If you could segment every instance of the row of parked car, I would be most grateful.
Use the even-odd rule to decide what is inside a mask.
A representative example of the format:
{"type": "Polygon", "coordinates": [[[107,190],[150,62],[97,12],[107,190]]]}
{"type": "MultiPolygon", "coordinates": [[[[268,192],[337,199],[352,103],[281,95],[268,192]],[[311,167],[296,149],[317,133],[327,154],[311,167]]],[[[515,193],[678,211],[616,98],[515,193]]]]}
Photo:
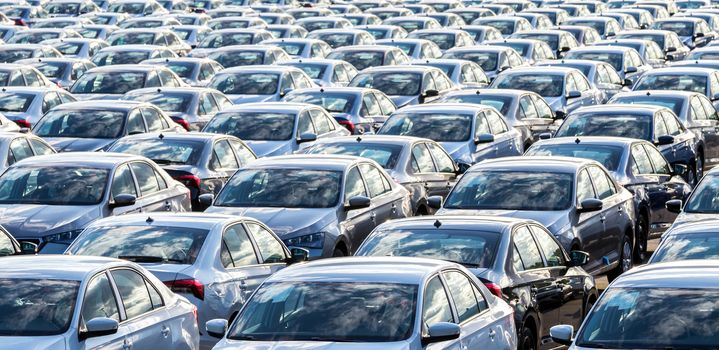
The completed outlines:
{"type": "Polygon", "coordinates": [[[355,0],[351,1],[235,0],[0,0],[0,155],[0,248],[0,255],[35,255],[2,257],[0,275],[0,348],[233,349],[307,348],[454,349],[644,348],[711,349],[719,343],[714,305],[716,262],[670,262],[714,258],[719,170],[708,170],[719,163],[719,40],[719,10],[707,0],[355,0]],[[605,273],[612,283],[601,295],[594,278],[605,273]],[[661,235],[663,239],[650,259],[648,241],[661,235]]]}

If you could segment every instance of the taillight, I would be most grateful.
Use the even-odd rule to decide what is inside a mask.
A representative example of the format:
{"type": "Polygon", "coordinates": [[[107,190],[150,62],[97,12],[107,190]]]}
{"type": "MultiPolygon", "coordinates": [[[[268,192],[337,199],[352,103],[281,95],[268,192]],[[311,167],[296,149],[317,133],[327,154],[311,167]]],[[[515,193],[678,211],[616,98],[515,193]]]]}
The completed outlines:
{"type": "Polygon", "coordinates": [[[173,292],[178,293],[192,294],[197,298],[204,301],[204,288],[203,284],[199,281],[195,279],[185,279],[181,280],[170,281],[164,282],[173,292]]]}
{"type": "Polygon", "coordinates": [[[178,117],[172,117],[171,119],[177,123],[178,124],[182,126],[185,130],[190,131],[190,123],[186,120],[184,118],[178,117]]]}
{"type": "Polygon", "coordinates": [[[24,119],[20,119],[22,120],[16,120],[15,123],[22,128],[31,128],[31,123],[28,121],[24,119]]]}
{"type": "Polygon", "coordinates": [[[21,18],[16,18],[15,20],[14,18],[15,25],[20,26],[24,26],[26,25],[25,21],[21,18]]]}
{"type": "Polygon", "coordinates": [[[502,298],[502,292],[501,287],[496,284],[492,283],[484,283],[491,293],[496,296],[502,298]]]}
{"type": "Polygon", "coordinates": [[[195,187],[199,189],[200,188],[201,180],[198,176],[192,175],[182,175],[175,178],[177,180],[187,187],[195,187]]]}
{"type": "Polygon", "coordinates": [[[351,132],[354,133],[355,129],[355,126],[351,121],[347,120],[341,120],[343,121],[338,121],[339,124],[343,126],[351,132]]]}

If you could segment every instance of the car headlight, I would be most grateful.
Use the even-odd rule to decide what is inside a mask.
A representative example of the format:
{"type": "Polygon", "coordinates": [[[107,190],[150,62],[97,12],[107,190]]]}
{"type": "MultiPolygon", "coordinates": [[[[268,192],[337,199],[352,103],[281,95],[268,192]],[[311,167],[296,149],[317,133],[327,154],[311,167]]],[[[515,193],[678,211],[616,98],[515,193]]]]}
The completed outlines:
{"type": "Polygon", "coordinates": [[[284,242],[288,247],[292,246],[297,247],[312,248],[316,248],[318,249],[323,248],[324,243],[325,233],[323,232],[320,232],[311,234],[300,236],[284,240],[284,242]]]}
{"type": "Polygon", "coordinates": [[[44,242],[71,242],[80,235],[79,234],[84,230],[82,229],[77,229],[69,231],[57,233],[50,235],[44,236],[43,239],[44,242]]]}

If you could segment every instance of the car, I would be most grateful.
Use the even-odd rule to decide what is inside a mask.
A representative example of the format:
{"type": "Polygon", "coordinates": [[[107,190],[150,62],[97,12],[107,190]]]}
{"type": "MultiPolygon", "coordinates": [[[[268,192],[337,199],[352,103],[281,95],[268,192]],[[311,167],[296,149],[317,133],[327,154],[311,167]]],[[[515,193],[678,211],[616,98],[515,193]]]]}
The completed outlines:
{"type": "MultiPolygon", "coordinates": [[[[5,155],[0,163],[0,170],[4,171],[11,165],[24,159],[39,155],[44,155],[56,153],[54,149],[47,143],[39,137],[29,134],[25,134],[14,132],[2,131],[0,134],[0,153],[5,155]]],[[[3,240],[1,236],[0,240],[3,240]]]]}
{"type": "Polygon", "coordinates": [[[461,169],[467,169],[472,165],[487,159],[520,155],[524,152],[521,133],[508,125],[501,114],[493,107],[484,105],[457,103],[433,103],[432,104],[404,107],[394,112],[377,133],[381,135],[389,135],[410,136],[426,138],[440,143],[461,169]]]}
{"type": "Polygon", "coordinates": [[[149,28],[168,27],[182,24],[179,21],[173,17],[165,16],[166,17],[155,16],[150,17],[141,17],[129,18],[117,24],[121,29],[142,28],[149,28]]]}
{"type": "Polygon", "coordinates": [[[28,27],[22,26],[17,26],[13,24],[3,24],[1,25],[0,26],[0,40],[6,41],[9,39],[17,32],[28,29],[28,27]]]}
{"type": "Polygon", "coordinates": [[[0,63],[0,86],[18,86],[43,87],[58,86],[54,84],[39,71],[30,65],[22,64],[4,63],[0,63]]]}
{"type": "Polygon", "coordinates": [[[63,57],[59,58],[44,58],[24,59],[15,62],[18,64],[26,64],[34,67],[53,83],[64,89],[68,89],[75,81],[81,75],[88,70],[96,67],[92,62],[86,59],[82,59],[69,57],[63,57]]]}
{"type": "Polygon", "coordinates": [[[667,201],[666,206],[668,211],[679,214],[669,230],[696,222],[704,221],[716,218],[716,214],[719,213],[719,201],[716,200],[719,196],[719,168],[713,168],[707,172],[695,187],[694,190],[688,199],[684,201],[680,200],[673,200],[667,201]]]}
{"type": "Polygon", "coordinates": [[[391,98],[397,107],[427,103],[434,101],[450,92],[458,89],[442,70],[434,67],[410,65],[402,65],[398,66],[387,66],[368,68],[357,74],[348,85],[352,87],[373,88],[381,91],[391,98]]]}
{"type": "Polygon", "coordinates": [[[61,346],[67,349],[77,349],[111,347],[121,347],[132,339],[133,346],[137,349],[159,347],[170,349],[199,349],[199,329],[196,317],[197,308],[184,298],[175,294],[158,279],[146,270],[135,263],[109,258],[53,255],[55,256],[23,256],[2,258],[4,269],[0,274],[1,288],[6,296],[0,307],[13,311],[3,315],[3,322],[8,322],[8,335],[0,336],[2,343],[26,348],[38,345],[38,335],[43,338],[41,346],[61,346]],[[31,303],[32,307],[17,305],[21,302],[31,303]]]}
{"type": "Polygon", "coordinates": [[[555,25],[548,16],[544,14],[538,13],[517,12],[515,15],[526,19],[529,21],[533,28],[540,29],[548,29],[555,25]]]}
{"type": "Polygon", "coordinates": [[[662,30],[668,30],[677,34],[682,43],[691,49],[704,46],[719,36],[716,32],[711,29],[704,19],[689,17],[676,17],[676,18],[657,19],[652,26],[653,29],[662,30]]]}
{"type": "Polygon", "coordinates": [[[51,57],[60,57],[63,55],[52,46],[43,44],[4,44],[0,46],[0,63],[13,63],[21,59],[51,57]]]}
{"type": "MultiPolygon", "coordinates": [[[[183,25],[191,25],[206,26],[207,22],[212,19],[210,16],[204,13],[197,13],[195,12],[187,13],[181,12],[183,13],[175,13],[170,15],[173,16],[183,25]]],[[[211,1],[206,2],[211,4],[211,1]]]]}
{"type": "Polygon", "coordinates": [[[438,102],[445,103],[479,104],[493,107],[503,115],[504,119],[509,126],[519,131],[524,151],[528,149],[531,144],[538,140],[540,135],[556,130],[559,124],[555,115],[551,108],[541,96],[533,92],[522,90],[500,89],[479,89],[477,90],[467,90],[454,92],[447,95],[438,102]]]}
{"type": "Polygon", "coordinates": [[[14,86],[10,87],[5,87],[0,89],[0,112],[3,116],[0,120],[0,130],[5,131],[20,131],[20,127],[29,130],[47,111],[56,106],[65,103],[77,101],[74,97],[65,91],[56,87],[21,87],[14,86]],[[10,123],[7,122],[11,121],[17,124],[17,129],[10,123]]]}
{"type": "Polygon", "coordinates": [[[607,16],[599,15],[597,16],[576,17],[565,20],[562,24],[562,26],[569,25],[586,26],[591,27],[596,30],[602,37],[603,40],[614,36],[623,29],[619,22],[615,19],[607,16]]]}
{"type": "Polygon", "coordinates": [[[369,159],[349,156],[329,155],[292,155],[259,159],[237,171],[217,196],[206,194],[200,197],[201,203],[213,203],[205,212],[249,216],[262,221],[280,237],[288,247],[300,247],[310,250],[310,257],[315,258],[352,255],[375,226],[389,220],[411,216],[411,207],[408,190],[391,180],[388,174],[375,162],[369,159]]]}
{"type": "Polygon", "coordinates": [[[708,12],[704,12],[706,9],[699,9],[695,10],[690,10],[684,11],[680,13],[675,14],[675,17],[687,17],[698,18],[702,19],[706,21],[710,29],[715,32],[719,29],[719,14],[715,13],[708,12]]]}
{"type": "Polygon", "coordinates": [[[316,30],[335,29],[342,29],[349,28],[353,27],[352,23],[345,18],[336,16],[320,16],[318,17],[306,17],[299,19],[295,20],[293,24],[302,26],[310,33],[316,30]]]}
{"type": "Polygon", "coordinates": [[[93,153],[75,152],[36,156],[14,163],[0,177],[0,186],[8,189],[1,197],[0,204],[9,215],[0,220],[2,225],[20,242],[27,241],[39,245],[39,252],[45,254],[62,253],[72,241],[90,222],[103,217],[133,212],[190,211],[190,191],[185,186],[171,178],[168,174],[151,161],[143,157],[113,153],[93,153]],[[30,217],[34,225],[26,225],[30,217]]]}
{"type": "Polygon", "coordinates": [[[324,87],[344,87],[348,85],[351,80],[358,72],[356,68],[346,61],[330,59],[297,59],[281,63],[279,65],[296,67],[304,71],[307,75],[317,86],[324,87]]]}
{"type": "Polygon", "coordinates": [[[176,58],[177,56],[173,51],[163,46],[153,45],[123,45],[119,46],[109,46],[102,49],[93,55],[90,59],[93,64],[97,66],[124,65],[129,65],[138,64],[143,61],[148,59],[163,58],[176,58]]]}
{"type": "Polygon", "coordinates": [[[681,39],[673,32],[665,30],[654,30],[644,30],[624,31],[619,33],[613,38],[618,39],[641,39],[654,41],[664,52],[669,61],[679,61],[685,58],[689,54],[690,49],[682,43],[681,39]]]}
{"type": "MultiPolygon", "coordinates": [[[[179,56],[186,56],[192,48],[170,29],[154,28],[136,28],[132,29],[121,29],[113,31],[105,40],[112,46],[131,45],[153,45],[164,46],[173,51],[179,56]]],[[[128,0],[119,0],[123,2],[128,0]]]]}
{"type": "Polygon", "coordinates": [[[529,67],[525,68],[516,68],[502,72],[493,81],[489,88],[510,89],[520,89],[535,92],[544,98],[556,115],[565,116],[580,107],[590,105],[597,105],[604,100],[603,93],[591,84],[581,71],[573,68],[561,67],[529,67]]]}
{"type": "Polygon", "coordinates": [[[648,240],[659,235],[667,229],[677,216],[666,209],[665,203],[670,200],[686,200],[693,188],[682,179],[687,170],[686,166],[676,165],[672,168],[656,146],[643,140],[613,137],[588,137],[562,137],[538,142],[525,152],[525,156],[562,156],[592,159],[601,163],[621,186],[627,189],[634,195],[635,211],[637,215],[635,233],[633,244],[635,263],[643,263],[646,258],[648,240]]]}
{"type": "Polygon", "coordinates": [[[636,50],[647,64],[648,64],[653,68],[660,68],[665,67],[667,62],[665,53],[654,41],[642,39],[611,39],[609,40],[602,40],[594,43],[594,45],[609,46],[622,46],[632,48],[636,50]]]}
{"type": "Polygon", "coordinates": [[[607,46],[593,45],[593,46],[577,48],[574,49],[564,55],[564,59],[574,59],[600,61],[608,63],[614,68],[621,79],[629,79],[632,83],[637,81],[643,74],[652,70],[652,66],[644,62],[644,61],[638,52],[632,48],[617,46],[607,46]]]}
{"type": "Polygon", "coordinates": [[[108,5],[107,12],[121,13],[125,13],[133,17],[137,17],[153,15],[164,15],[170,13],[155,0],[144,1],[146,0],[116,0],[118,1],[113,1],[108,5]]]}
{"type": "Polygon", "coordinates": [[[291,24],[270,24],[265,29],[269,31],[275,38],[304,38],[308,34],[307,30],[300,26],[291,24]]]}
{"type": "Polygon", "coordinates": [[[415,14],[412,10],[402,7],[389,6],[385,7],[377,7],[368,9],[363,12],[371,14],[378,16],[383,21],[387,19],[399,17],[411,17],[415,14]]]}
{"type": "Polygon", "coordinates": [[[146,87],[175,87],[182,86],[184,83],[178,76],[169,69],[165,67],[154,65],[132,64],[134,65],[114,65],[92,68],[79,77],[71,87],[69,91],[79,100],[99,100],[116,99],[128,91],[146,87]]]}
{"type": "Polygon", "coordinates": [[[395,46],[399,48],[411,59],[427,59],[438,58],[442,56],[442,52],[438,45],[426,39],[417,39],[403,38],[401,39],[385,39],[377,40],[375,44],[380,45],[395,46]]]}
{"type": "Polygon", "coordinates": [[[559,8],[543,7],[539,7],[522,11],[525,13],[532,13],[543,14],[547,16],[552,21],[554,25],[561,25],[565,20],[569,18],[567,11],[559,8]]]}
{"type": "MultiPolygon", "coordinates": [[[[259,17],[263,20],[269,25],[283,25],[294,24],[295,20],[292,16],[286,13],[282,12],[264,12],[259,14],[259,17]]],[[[352,22],[352,20],[349,21],[352,22]]],[[[342,16],[345,17],[347,16],[342,16]]]]}
{"type": "Polygon", "coordinates": [[[482,69],[491,82],[497,77],[497,75],[506,70],[515,68],[528,66],[528,64],[517,51],[510,47],[493,45],[477,45],[473,46],[449,49],[440,57],[444,59],[459,59],[468,60],[477,63],[482,69]]]}
{"type": "Polygon", "coordinates": [[[716,260],[719,256],[717,253],[716,236],[718,222],[715,218],[687,224],[669,230],[663,234],[660,243],[647,263],[651,264],[677,261],[694,260],[716,260]]]}
{"type": "Polygon", "coordinates": [[[440,29],[423,29],[414,31],[408,35],[408,38],[425,39],[434,42],[443,52],[456,47],[461,47],[474,46],[476,43],[473,36],[461,29],[444,28],[440,29]]]}
{"type": "Polygon", "coordinates": [[[328,44],[331,48],[335,49],[340,47],[358,45],[372,45],[376,43],[373,35],[361,29],[348,28],[346,29],[320,29],[307,34],[307,38],[321,40],[328,44]]]}
{"type": "MultiPolygon", "coordinates": [[[[625,14],[630,15],[638,23],[639,27],[638,29],[646,29],[650,28],[653,23],[655,19],[651,12],[647,10],[639,8],[633,8],[630,7],[626,8],[621,8],[613,9],[609,11],[605,11],[604,14],[610,13],[625,14]]],[[[630,31],[631,29],[626,28],[630,31]]]]}
{"type": "Polygon", "coordinates": [[[580,45],[576,38],[568,31],[559,29],[547,29],[545,30],[532,30],[516,32],[509,37],[513,39],[533,39],[543,41],[549,45],[555,53],[557,58],[564,57],[565,53],[580,46],[580,45]]]}
{"type": "Polygon", "coordinates": [[[529,31],[533,29],[532,25],[526,18],[515,16],[492,16],[488,17],[481,17],[472,22],[471,25],[484,25],[493,27],[499,30],[504,38],[508,38],[514,33],[522,31],[529,31]]]}
{"type": "Polygon", "coordinates": [[[331,10],[325,7],[316,8],[308,7],[304,7],[300,8],[293,8],[285,10],[285,13],[289,14],[295,18],[296,20],[309,17],[333,16],[335,14],[331,10]]]}
{"type": "Polygon", "coordinates": [[[219,48],[234,45],[244,45],[257,44],[266,40],[272,39],[272,34],[268,31],[264,29],[254,28],[226,29],[216,30],[203,37],[196,47],[190,52],[189,56],[194,57],[205,57],[219,48]]]}
{"type": "Polygon", "coordinates": [[[604,97],[601,102],[605,103],[610,99],[617,94],[630,91],[631,81],[627,79],[622,79],[616,72],[613,66],[608,63],[601,61],[578,59],[563,59],[561,60],[554,60],[541,62],[535,65],[538,66],[563,67],[573,68],[580,70],[593,86],[601,91],[604,97]]]}
{"type": "Polygon", "coordinates": [[[360,137],[351,136],[331,138],[317,141],[311,146],[301,151],[306,154],[324,154],[345,155],[365,157],[374,160],[386,170],[393,180],[406,188],[410,193],[413,215],[427,215],[434,211],[427,204],[427,199],[431,196],[446,196],[459,175],[461,171],[440,144],[428,139],[404,136],[365,135],[360,137]]]}
{"type": "Polygon", "coordinates": [[[682,91],[654,90],[621,93],[612,98],[608,103],[635,104],[645,104],[669,107],[677,116],[683,126],[694,133],[699,141],[697,148],[698,158],[705,163],[702,167],[711,168],[719,164],[719,136],[713,131],[719,124],[719,115],[709,99],[701,93],[682,91]]]}
{"type": "Polygon", "coordinates": [[[79,17],[90,19],[89,20],[96,25],[111,25],[115,26],[125,20],[131,18],[128,14],[124,13],[108,12],[93,12],[91,13],[84,14],[79,17]]]}
{"type": "Polygon", "coordinates": [[[399,65],[409,63],[409,59],[405,53],[400,49],[394,46],[376,45],[355,45],[340,47],[333,50],[327,55],[327,59],[339,60],[349,63],[359,71],[372,67],[399,65]]]}
{"type": "Polygon", "coordinates": [[[212,9],[206,12],[212,19],[231,17],[245,17],[256,16],[256,13],[253,9],[241,6],[235,6],[227,3],[227,6],[223,6],[212,9]]]}
{"type": "Polygon", "coordinates": [[[379,90],[364,88],[331,87],[327,88],[318,88],[300,89],[292,91],[284,97],[282,101],[298,103],[308,103],[317,105],[323,108],[333,116],[338,123],[354,134],[374,133],[397,108],[391,99],[379,90]]]}
{"type": "Polygon", "coordinates": [[[205,193],[212,193],[216,195],[235,171],[257,157],[248,146],[238,138],[228,135],[224,135],[201,133],[164,133],[151,133],[125,136],[114,143],[107,152],[127,153],[145,157],[150,159],[161,167],[176,180],[182,183],[191,190],[192,207],[194,211],[201,211],[205,209],[198,201],[198,197],[205,193]]]}
{"type": "MultiPolygon", "coordinates": [[[[102,219],[90,225],[67,250],[66,254],[71,255],[112,257],[135,262],[148,270],[172,290],[190,301],[197,309],[197,322],[204,323],[215,318],[234,319],[247,298],[267,277],[288,265],[302,261],[302,251],[295,248],[291,253],[271,230],[255,219],[215,214],[173,213],[152,213],[148,224],[148,215],[134,214],[102,219]],[[108,245],[101,242],[120,240],[127,243],[121,245],[108,245]],[[234,278],[242,278],[244,282],[236,288],[234,278]],[[218,294],[221,289],[229,294],[218,294]],[[129,236],[128,230],[134,230],[129,236]]],[[[200,349],[210,349],[217,341],[204,330],[199,331],[200,349]]]]}
{"type": "Polygon", "coordinates": [[[495,15],[491,10],[485,8],[469,7],[460,8],[450,9],[444,12],[446,13],[450,13],[458,15],[466,24],[471,23],[475,20],[481,17],[489,17],[495,15]]]}
{"type": "Polygon", "coordinates": [[[671,67],[655,69],[644,74],[634,85],[632,91],[663,90],[668,90],[689,91],[701,93],[711,100],[715,107],[719,107],[719,72],[710,68],[705,68],[688,66],[686,67],[671,67]]]}
{"type": "Polygon", "coordinates": [[[471,89],[484,88],[489,85],[489,79],[481,67],[476,63],[468,60],[456,59],[429,59],[425,60],[417,60],[410,62],[413,65],[427,66],[436,67],[442,70],[450,79],[454,84],[462,89],[471,89]]]}
{"type": "Polygon", "coordinates": [[[275,39],[265,40],[260,43],[262,45],[273,45],[278,47],[285,51],[290,57],[295,59],[300,58],[325,58],[332,49],[328,44],[321,40],[316,39],[298,38],[292,39],[275,39]]]}
{"type": "Polygon", "coordinates": [[[237,349],[258,344],[270,347],[293,346],[300,343],[307,347],[324,346],[330,342],[338,349],[378,347],[387,348],[396,346],[406,349],[451,349],[465,344],[488,349],[513,349],[517,346],[512,309],[503,301],[493,296],[469,271],[457,264],[430,259],[387,257],[358,257],[310,262],[285,269],[272,276],[260,286],[229,328],[227,320],[219,319],[207,322],[208,332],[221,339],[216,350],[237,349]],[[268,306],[270,302],[277,303],[292,316],[279,319],[268,306]],[[348,327],[336,326],[345,322],[348,314],[356,315],[356,322],[348,327]],[[381,305],[382,313],[366,312],[369,307],[372,311],[381,305]],[[306,317],[314,321],[304,321],[306,317]]]}
{"type": "MultiPolygon", "coordinates": [[[[55,17],[53,18],[45,18],[36,20],[32,25],[33,29],[47,28],[45,29],[53,28],[60,29],[72,26],[78,25],[89,24],[94,24],[90,19],[81,17],[55,17]]],[[[63,2],[54,2],[53,0],[53,4],[59,4],[63,2]]]]}
{"type": "Polygon", "coordinates": [[[207,55],[207,58],[214,60],[226,68],[245,66],[272,65],[278,63],[289,61],[291,58],[284,50],[279,47],[270,45],[256,45],[234,45],[226,46],[215,49],[207,55]]]}
{"type": "Polygon", "coordinates": [[[2,8],[1,12],[8,18],[14,21],[15,25],[22,26],[31,26],[37,19],[45,17],[48,14],[39,6],[34,6],[30,5],[25,2],[20,2],[16,3],[12,2],[10,6],[2,8]]]}
{"type": "MultiPolygon", "coordinates": [[[[593,275],[607,273],[610,281],[632,268],[635,218],[633,195],[614,180],[600,163],[592,160],[566,157],[508,157],[485,161],[470,168],[457,183],[436,215],[481,215],[485,214],[533,219],[545,226],[567,251],[581,250],[590,254],[585,270],[593,275]]],[[[437,209],[442,202],[436,198],[428,202],[437,209]]]]}
{"type": "Polygon", "coordinates": [[[551,328],[550,333],[555,342],[566,345],[572,350],[584,348],[588,346],[599,346],[606,349],[620,349],[626,346],[639,347],[696,347],[711,347],[718,334],[716,329],[703,327],[701,320],[714,319],[717,311],[705,307],[706,300],[710,300],[717,296],[716,283],[717,264],[713,261],[703,260],[691,262],[677,262],[650,264],[631,271],[610,285],[600,297],[575,335],[574,327],[570,325],[558,325],[551,328]],[[667,322],[661,325],[648,321],[663,315],[667,322]],[[682,310],[681,313],[671,313],[670,310],[682,310]]]}
{"type": "Polygon", "coordinates": [[[76,30],[83,38],[92,39],[96,39],[105,40],[115,31],[120,29],[114,25],[83,25],[81,26],[74,26],[69,28],[76,30]]]}
{"type": "Polygon", "coordinates": [[[214,89],[198,87],[196,88],[180,87],[178,88],[148,88],[133,90],[126,93],[122,96],[122,100],[126,100],[151,103],[156,106],[165,113],[176,123],[180,125],[187,131],[200,131],[212,117],[218,112],[228,107],[233,105],[230,99],[220,92],[214,89]]]}
{"type": "Polygon", "coordinates": [[[452,261],[463,265],[483,283],[491,293],[509,303],[514,308],[514,317],[520,349],[535,349],[556,345],[548,341],[550,325],[557,323],[579,325],[598,297],[595,280],[580,267],[587,261],[587,253],[575,251],[568,254],[546,228],[533,220],[479,215],[481,216],[430,216],[397,220],[378,226],[358,250],[357,256],[377,256],[422,257],[452,261]],[[543,271],[555,271],[551,274],[540,273],[543,271]]]}
{"type": "Polygon", "coordinates": [[[70,58],[80,58],[89,59],[100,50],[109,46],[104,40],[81,38],[66,38],[62,39],[54,39],[43,41],[43,44],[51,45],[61,53],[63,57],[70,58]]]}
{"type": "Polygon", "coordinates": [[[410,33],[416,30],[423,29],[438,29],[442,27],[440,23],[436,19],[429,17],[419,17],[414,15],[412,16],[403,16],[391,17],[383,20],[383,24],[388,25],[395,25],[401,27],[406,31],[410,33]]]}
{"type": "Polygon", "coordinates": [[[254,16],[232,16],[228,17],[215,18],[207,22],[207,26],[214,30],[229,29],[233,28],[237,29],[242,28],[264,28],[268,25],[265,21],[258,17],[254,16]]]}
{"type": "Polygon", "coordinates": [[[589,46],[594,44],[602,39],[601,35],[597,30],[593,28],[588,26],[576,25],[568,25],[558,25],[547,29],[552,30],[561,30],[570,33],[577,41],[580,46],[589,46]]]}
{"type": "Polygon", "coordinates": [[[311,79],[304,71],[296,67],[286,66],[253,65],[229,68],[218,72],[210,81],[207,86],[223,93],[236,104],[259,102],[267,102],[278,101],[288,93],[295,89],[315,87],[311,79]]]}
{"type": "Polygon", "coordinates": [[[407,37],[408,33],[403,28],[393,25],[373,24],[371,25],[357,25],[355,26],[371,34],[376,40],[387,39],[401,39],[407,37]]]}
{"type": "Polygon", "coordinates": [[[632,30],[641,29],[640,25],[634,17],[629,14],[625,13],[620,13],[609,11],[603,11],[599,14],[603,17],[607,17],[615,19],[620,26],[620,30],[632,30]]]}
{"type": "Polygon", "coordinates": [[[168,27],[171,29],[187,44],[193,49],[195,49],[202,39],[212,33],[212,29],[206,26],[202,25],[183,25],[179,24],[168,27]]]}
{"type": "Polygon", "coordinates": [[[208,58],[186,57],[181,57],[177,58],[161,58],[146,60],[139,63],[143,65],[158,65],[167,67],[179,77],[184,83],[194,87],[201,87],[206,85],[216,73],[217,73],[225,68],[217,62],[208,58]]]}
{"type": "Polygon", "coordinates": [[[484,45],[508,47],[513,49],[522,57],[524,61],[530,65],[533,65],[546,60],[552,60],[556,59],[556,55],[549,45],[542,41],[531,39],[503,39],[501,40],[488,40],[481,43],[484,45]]]}
{"type": "Polygon", "coordinates": [[[573,3],[575,4],[563,3],[559,3],[561,4],[551,5],[551,7],[556,8],[562,9],[566,11],[570,18],[573,17],[589,16],[591,13],[588,8],[588,7],[580,3],[581,4],[573,3]]]}
{"type": "Polygon", "coordinates": [[[59,28],[61,29],[53,28],[31,28],[31,29],[20,31],[16,33],[8,40],[8,44],[39,44],[46,40],[68,38],[80,38],[82,35],[71,29],[59,28]]]}

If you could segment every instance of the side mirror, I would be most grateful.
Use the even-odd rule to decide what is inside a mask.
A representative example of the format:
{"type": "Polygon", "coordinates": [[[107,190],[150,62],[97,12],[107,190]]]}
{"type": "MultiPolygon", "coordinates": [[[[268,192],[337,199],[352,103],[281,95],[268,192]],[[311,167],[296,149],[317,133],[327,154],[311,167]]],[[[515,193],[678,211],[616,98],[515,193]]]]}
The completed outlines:
{"type": "Polygon", "coordinates": [[[282,90],[279,95],[281,97],[283,97],[291,92],[292,90],[291,88],[287,88],[283,90],[282,90]]]}
{"type": "Polygon", "coordinates": [[[673,166],[673,170],[672,175],[675,176],[685,176],[688,172],[688,166],[683,164],[674,164],[673,166]]]}
{"type": "Polygon", "coordinates": [[[291,257],[287,259],[287,263],[288,265],[307,261],[309,260],[309,254],[310,254],[308,250],[303,248],[294,247],[290,249],[291,257]]]}
{"type": "Polygon", "coordinates": [[[424,93],[424,97],[434,97],[439,96],[439,91],[437,90],[426,90],[424,93]]]}
{"type": "Polygon", "coordinates": [[[29,133],[31,131],[30,128],[25,127],[21,127],[19,131],[21,133],[29,133]]]}
{"type": "Polygon", "coordinates": [[[567,99],[577,98],[582,96],[581,93],[581,92],[574,90],[570,91],[569,91],[566,96],[567,99]]]}
{"type": "Polygon", "coordinates": [[[127,206],[134,205],[136,201],[136,197],[134,195],[126,194],[119,194],[113,198],[113,202],[109,205],[113,208],[118,207],[122,207],[127,206]]]}
{"type": "Polygon", "coordinates": [[[228,328],[228,321],[224,319],[214,319],[207,322],[205,326],[207,333],[211,336],[217,338],[223,338],[228,328]]]}
{"type": "Polygon", "coordinates": [[[580,207],[576,208],[579,213],[588,212],[592,212],[600,210],[603,208],[603,203],[601,200],[594,198],[584,199],[580,204],[580,207]]]}
{"type": "Polygon", "coordinates": [[[715,93],[715,95],[714,93],[711,100],[714,101],[719,100],[719,93],[715,93]]]}
{"type": "Polygon", "coordinates": [[[465,173],[471,166],[471,165],[464,163],[457,163],[457,169],[455,172],[456,175],[461,175],[465,173]]]}
{"type": "Polygon", "coordinates": [[[203,205],[208,207],[212,205],[215,197],[213,193],[207,193],[205,194],[201,194],[198,198],[199,203],[203,205]]]}
{"type": "Polygon", "coordinates": [[[86,322],[85,329],[81,331],[79,335],[81,340],[84,340],[89,338],[115,334],[119,328],[119,322],[113,319],[102,317],[98,317],[90,320],[86,322]]]}
{"type": "Polygon", "coordinates": [[[625,73],[636,73],[638,71],[637,67],[632,66],[625,68],[625,73]]]}
{"type": "Polygon", "coordinates": [[[606,33],[606,37],[611,37],[616,35],[616,33],[614,32],[610,32],[612,31],[606,33]]]}
{"type": "Polygon", "coordinates": [[[623,81],[622,86],[629,87],[631,87],[633,85],[633,81],[627,78],[626,77],[623,81]]]}
{"type": "Polygon", "coordinates": [[[670,52],[674,52],[677,51],[677,48],[672,46],[669,47],[664,51],[668,53],[670,52]]]}
{"type": "Polygon", "coordinates": [[[580,267],[585,265],[588,263],[590,256],[587,252],[575,250],[574,250],[570,252],[570,254],[571,262],[572,266],[580,267]]]}
{"type": "Polygon", "coordinates": [[[23,242],[25,241],[21,242],[20,243],[21,254],[26,255],[34,255],[38,253],[38,244],[30,242],[23,242]]]}
{"type": "Polygon", "coordinates": [[[570,51],[570,48],[568,47],[561,47],[559,51],[561,52],[565,52],[570,51]]]}
{"type": "Polygon", "coordinates": [[[490,134],[480,134],[475,137],[474,142],[476,144],[489,143],[494,142],[494,135],[490,134]]]}
{"type": "Polygon", "coordinates": [[[663,145],[673,144],[675,140],[673,136],[669,135],[660,135],[654,143],[658,146],[663,145]]]}
{"type": "Polygon", "coordinates": [[[439,322],[434,324],[433,324],[428,327],[428,335],[422,338],[422,343],[425,345],[432,343],[440,342],[457,339],[459,338],[461,331],[461,327],[455,323],[443,322],[439,322]]]}
{"type": "Polygon", "coordinates": [[[430,208],[435,209],[440,209],[442,206],[443,202],[443,198],[440,196],[431,196],[427,198],[427,204],[430,208]]]}
{"type": "Polygon", "coordinates": [[[680,213],[683,205],[683,201],[678,199],[674,199],[666,202],[665,205],[666,209],[670,212],[675,213],[680,213]]]}
{"type": "Polygon", "coordinates": [[[675,59],[674,55],[671,55],[669,54],[665,56],[665,60],[668,61],[674,61],[675,59]]]}
{"type": "Polygon", "coordinates": [[[544,132],[546,133],[540,133],[539,135],[539,139],[542,140],[550,139],[552,136],[552,134],[548,132],[544,132]]]}
{"type": "Polygon", "coordinates": [[[508,66],[504,65],[506,66],[501,66],[498,71],[501,72],[502,72],[512,67],[508,66]]]}
{"type": "Polygon", "coordinates": [[[550,328],[550,336],[554,342],[558,343],[558,344],[570,346],[573,342],[573,336],[574,330],[573,326],[569,325],[558,325],[550,328]]]}
{"type": "Polygon", "coordinates": [[[703,33],[697,33],[693,36],[696,38],[701,38],[705,36],[705,34],[703,33]]]}
{"type": "Polygon", "coordinates": [[[308,142],[312,142],[317,140],[317,135],[313,133],[303,133],[305,134],[301,134],[299,138],[297,139],[297,143],[299,144],[308,142]]]}
{"type": "Polygon", "coordinates": [[[348,203],[345,207],[346,210],[352,210],[366,208],[370,207],[371,203],[371,202],[370,198],[363,196],[356,196],[349,199],[348,203]]]}
{"type": "Polygon", "coordinates": [[[566,113],[563,111],[555,111],[554,115],[554,119],[557,120],[565,119],[566,117],[566,113]]]}

